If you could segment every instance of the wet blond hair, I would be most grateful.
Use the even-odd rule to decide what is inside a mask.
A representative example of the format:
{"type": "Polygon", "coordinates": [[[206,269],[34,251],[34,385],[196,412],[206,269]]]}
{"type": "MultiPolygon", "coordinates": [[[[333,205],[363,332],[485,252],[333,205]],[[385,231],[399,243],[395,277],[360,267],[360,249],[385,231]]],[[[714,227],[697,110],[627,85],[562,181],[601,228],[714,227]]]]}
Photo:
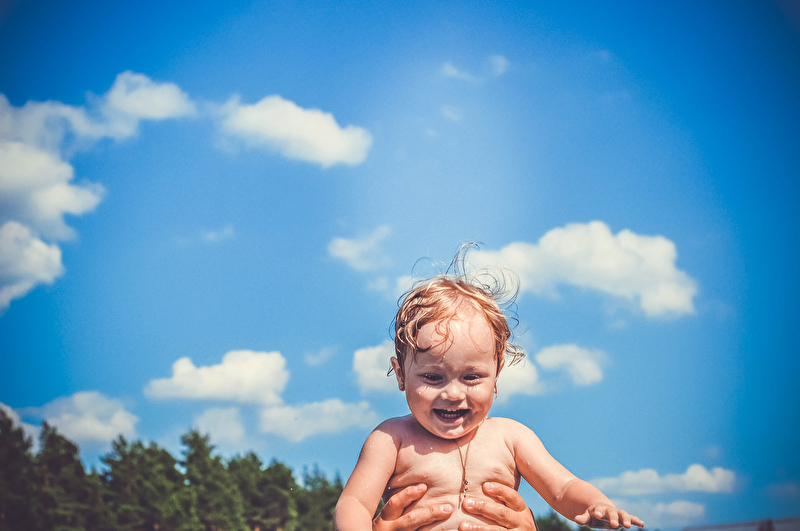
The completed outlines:
{"type": "Polygon", "coordinates": [[[441,343],[450,341],[450,322],[467,308],[478,311],[485,318],[494,338],[494,356],[499,374],[505,359],[512,365],[524,358],[524,351],[518,346],[511,342],[512,334],[509,319],[516,325],[516,318],[511,311],[518,291],[518,283],[511,272],[498,268],[483,268],[475,271],[467,272],[466,256],[470,249],[478,247],[474,242],[462,245],[445,273],[419,282],[398,300],[399,308],[394,320],[394,348],[400,370],[404,371],[404,363],[408,354],[414,357],[417,352],[423,352],[433,347],[421,348],[417,339],[420,329],[429,323],[436,323],[437,330],[443,337],[441,343]]]}

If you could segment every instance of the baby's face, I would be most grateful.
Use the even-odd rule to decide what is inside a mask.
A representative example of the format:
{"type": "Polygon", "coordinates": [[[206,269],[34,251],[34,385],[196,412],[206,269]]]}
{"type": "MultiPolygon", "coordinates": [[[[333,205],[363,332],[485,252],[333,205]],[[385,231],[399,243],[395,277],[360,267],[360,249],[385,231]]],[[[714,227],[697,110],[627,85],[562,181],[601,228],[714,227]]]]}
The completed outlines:
{"type": "Polygon", "coordinates": [[[494,338],[484,316],[474,309],[449,321],[450,336],[447,342],[442,342],[445,323],[429,323],[421,328],[417,340],[421,348],[432,346],[429,350],[406,355],[404,362],[404,371],[400,372],[397,360],[392,357],[392,362],[401,390],[405,390],[408,404],[412,414],[423,427],[436,436],[447,439],[457,439],[476,429],[489,412],[493,401],[498,369],[494,354],[494,338]],[[437,324],[443,330],[437,331],[437,324]]]}

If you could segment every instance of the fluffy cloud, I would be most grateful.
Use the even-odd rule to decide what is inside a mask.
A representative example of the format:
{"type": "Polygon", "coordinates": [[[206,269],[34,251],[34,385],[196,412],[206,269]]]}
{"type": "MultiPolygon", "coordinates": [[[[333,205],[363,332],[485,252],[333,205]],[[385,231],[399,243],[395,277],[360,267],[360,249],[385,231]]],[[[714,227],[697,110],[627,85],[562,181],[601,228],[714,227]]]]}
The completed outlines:
{"type": "Polygon", "coordinates": [[[56,155],[38,148],[14,141],[0,141],[0,204],[3,208],[0,221],[16,220],[27,224],[45,236],[54,239],[66,239],[73,236],[73,231],[63,220],[64,214],[81,215],[93,210],[101,200],[104,192],[102,186],[95,184],[76,186],[70,183],[74,173],[71,165],[63,161],[56,155]]]}
{"type": "Polygon", "coordinates": [[[152,398],[216,399],[267,405],[276,405],[282,402],[280,395],[288,381],[289,375],[284,357],[278,352],[258,352],[247,350],[235,350],[225,354],[220,364],[208,366],[196,367],[188,357],[179,358],[173,365],[171,378],[151,380],[144,390],[145,395],[152,398]]]}
{"type": "Polygon", "coordinates": [[[644,469],[637,471],[628,471],[615,478],[598,478],[591,481],[597,488],[604,492],[625,495],[642,495],[660,493],[671,491],[684,492],[693,491],[715,493],[725,493],[733,491],[736,479],[733,471],[718,467],[709,470],[699,464],[691,464],[683,474],[668,474],[662,477],[654,469],[644,469]]]}
{"type": "Polygon", "coordinates": [[[14,140],[52,152],[61,151],[67,133],[72,133],[81,143],[106,137],[121,139],[136,135],[140,120],[160,120],[189,116],[196,113],[195,106],[176,84],[156,82],[144,75],[127,71],[118,74],[110,90],[103,96],[93,98],[87,106],[72,106],[57,102],[28,102],[20,108],[14,108],[4,96],[0,96],[0,138],[14,140]]]}
{"type": "Polygon", "coordinates": [[[138,417],[125,410],[121,401],[109,398],[98,392],[78,392],[70,397],[59,398],[39,408],[30,408],[31,412],[40,416],[49,424],[57,428],[66,437],[76,442],[108,442],[120,435],[130,438],[136,437],[135,425],[139,421],[138,417]]]}
{"type": "Polygon", "coordinates": [[[574,385],[579,386],[586,386],[594,384],[602,380],[603,375],[600,365],[607,358],[602,351],[591,351],[572,344],[548,346],[535,355],[535,359],[542,368],[549,370],[565,369],[570,376],[574,385]]]}
{"type": "Polygon", "coordinates": [[[492,55],[489,59],[490,71],[493,76],[498,77],[504,74],[508,70],[509,66],[509,62],[504,56],[500,55],[492,55]]]}
{"type": "Polygon", "coordinates": [[[51,283],[63,273],[60,249],[55,245],[49,245],[34,237],[33,232],[29,228],[14,221],[9,221],[0,228],[0,312],[7,308],[11,300],[22,297],[37,285],[51,283]]]}
{"type": "Polygon", "coordinates": [[[644,501],[632,502],[621,500],[612,500],[618,507],[622,507],[628,512],[642,518],[648,528],[682,527],[702,519],[705,513],[704,505],[687,501],[676,501],[669,503],[653,503],[644,501]]]}
{"type": "Polygon", "coordinates": [[[391,366],[389,359],[394,356],[394,347],[393,342],[387,340],[379,345],[356,350],[353,357],[353,370],[357,377],[358,386],[362,392],[377,391],[392,392],[398,390],[395,376],[386,376],[391,366]]]}
{"type": "Polygon", "coordinates": [[[218,230],[205,230],[201,231],[200,236],[201,240],[206,243],[216,243],[235,237],[235,232],[232,225],[228,225],[218,230]]]}
{"type": "Polygon", "coordinates": [[[213,408],[206,411],[194,419],[194,424],[200,433],[210,435],[212,440],[216,442],[238,443],[245,437],[245,429],[241,421],[238,408],[213,408]]]}
{"type": "Polygon", "coordinates": [[[108,126],[107,135],[117,138],[122,138],[135,134],[139,120],[159,120],[189,116],[196,114],[195,106],[181,89],[173,83],[158,83],[141,74],[127,71],[117,76],[112,87],[104,99],[102,111],[106,118],[108,126]]]}
{"type": "Polygon", "coordinates": [[[358,165],[365,160],[372,143],[372,137],[366,129],[351,125],[341,128],[332,114],[316,109],[305,109],[276,95],[266,97],[253,105],[241,104],[238,97],[231,98],[221,109],[222,117],[222,130],[229,135],[239,138],[249,145],[266,147],[280,153],[287,158],[315,163],[325,168],[338,164],[358,165]]]}
{"type": "Polygon", "coordinates": [[[469,72],[465,70],[458,69],[450,62],[446,62],[442,65],[441,72],[442,74],[447,77],[473,82],[477,81],[476,77],[469,72]]]}
{"type": "Polygon", "coordinates": [[[321,365],[331,358],[335,353],[334,349],[328,348],[323,348],[316,352],[311,352],[305,353],[304,357],[304,361],[307,366],[313,367],[321,365]]]}
{"type": "Polygon", "coordinates": [[[549,231],[535,244],[520,242],[510,244],[498,251],[476,251],[471,258],[481,265],[500,265],[510,269],[519,275],[522,290],[538,295],[555,294],[557,284],[566,284],[599,290],[603,292],[637,302],[647,316],[675,316],[694,313],[693,298],[697,292],[696,282],[674,266],[677,255],[675,244],[662,236],[643,236],[626,229],[614,235],[603,222],[595,221],[587,224],[571,224],[549,231]]]}
{"type": "Polygon", "coordinates": [[[0,230],[0,312],[7,308],[11,300],[22,297],[38,284],[50,283],[63,273],[60,250],[53,241],[68,239],[74,236],[74,231],[64,221],[64,215],[82,215],[94,210],[103,198],[104,188],[96,183],[73,184],[74,170],[65,155],[105,137],[120,139],[135,135],[141,120],[159,120],[190,115],[195,112],[194,106],[176,84],[158,83],[141,74],[122,72],[106,95],[92,99],[87,107],[72,106],[57,102],[28,102],[21,107],[13,107],[4,95],[0,94],[0,230]]]}
{"type": "Polygon", "coordinates": [[[31,450],[34,452],[38,452],[39,448],[39,436],[41,429],[37,426],[22,422],[18,414],[9,406],[0,402],[0,410],[4,411],[12,421],[12,424],[22,429],[25,436],[31,440],[31,450]]]}
{"type": "Polygon", "coordinates": [[[546,392],[546,388],[539,380],[538,372],[536,367],[529,359],[525,359],[514,365],[506,365],[502,370],[499,377],[497,385],[498,388],[497,401],[502,403],[515,394],[534,395],[539,395],[546,392]]]}
{"type": "Polygon", "coordinates": [[[454,107],[449,105],[444,105],[441,110],[443,116],[450,121],[457,123],[460,123],[462,120],[462,115],[460,111],[454,107]]]}
{"type": "Polygon", "coordinates": [[[372,410],[367,402],[360,402],[356,404],[350,404],[344,403],[338,399],[329,399],[324,401],[296,406],[288,406],[267,408],[262,411],[261,418],[261,428],[263,432],[276,434],[296,443],[313,435],[329,433],[336,433],[351,428],[357,428],[366,429],[374,427],[379,421],[377,414],[372,410]]]}
{"type": "Polygon", "coordinates": [[[508,69],[510,65],[509,61],[502,55],[491,55],[485,61],[480,75],[476,75],[469,71],[455,66],[450,61],[443,63],[440,73],[446,77],[452,78],[474,83],[484,82],[487,78],[498,77],[503,75],[508,69]]]}
{"type": "Polygon", "coordinates": [[[332,239],[328,246],[328,251],[331,256],[341,260],[356,270],[363,271],[373,270],[388,263],[388,259],[381,249],[381,243],[391,234],[390,226],[384,225],[378,227],[368,235],[359,238],[349,239],[339,237],[332,239]]]}

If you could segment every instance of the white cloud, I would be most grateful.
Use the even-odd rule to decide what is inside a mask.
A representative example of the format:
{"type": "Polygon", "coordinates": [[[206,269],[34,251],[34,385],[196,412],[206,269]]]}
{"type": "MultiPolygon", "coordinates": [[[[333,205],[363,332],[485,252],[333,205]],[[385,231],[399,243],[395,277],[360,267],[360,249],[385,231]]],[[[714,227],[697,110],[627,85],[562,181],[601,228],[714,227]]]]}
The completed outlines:
{"type": "Polygon", "coordinates": [[[534,395],[539,395],[546,392],[546,388],[539,380],[537,368],[529,359],[524,359],[515,365],[507,364],[502,370],[498,379],[497,387],[498,387],[497,401],[501,403],[507,401],[513,394],[534,395]]]}
{"type": "Polygon", "coordinates": [[[600,365],[605,361],[606,357],[602,351],[591,351],[580,347],[574,344],[564,344],[547,347],[536,354],[535,359],[542,368],[549,370],[565,369],[570,376],[574,385],[579,386],[586,386],[594,384],[602,380],[603,375],[600,365]]]}
{"type": "Polygon", "coordinates": [[[475,83],[485,82],[487,77],[498,77],[503,75],[508,69],[510,65],[509,61],[502,55],[491,55],[485,60],[480,77],[467,70],[457,67],[451,62],[444,62],[440,70],[441,74],[447,77],[475,83]]]}
{"type": "Polygon", "coordinates": [[[350,404],[344,403],[338,399],[329,399],[324,401],[296,406],[288,406],[267,408],[262,411],[261,418],[261,428],[263,432],[276,434],[294,442],[298,442],[308,437],[319,434],[336,433],[352,428],[368,429],[374,427],[379,420],[377,414],[372,410],[367,402],[360,402],[356,404],[350,404]]]}
{"type": "Polygon", "coordinates": [[[683,474],[668,474],[662,477],[653,469],[644,469],[637,471],[627,471],[617,477],[609,478],[599,478],[589,481],[603,492],[625,495],[642,495],[660,493],[672,491],[683,492],[693,491],[715,493],[728,493],[733,491],[736,479],[733,471],[718,467],[709,470],[699,464],[691,464],[683,474]]]}
{"type": "Polygon", "coordinates": [[[311,353],[306,353],[304,356],[304,361],[307,365],[311,367],[318,366],[324,363],[334,355],[335,353],[334,349],[328,348],[323,348],[318,351],[311,353]]]}
{"type": "Polygon", "coordinates": [[[509,66],[509,62],[504,56],[500,55],[492,55],[489,59],[490,71],[493,76],[498,77],[504,74],[508,70],[509,66]]]}
{"type": "Polygon", "coordinates": [[[3,242],[0,257],[0,312],[13,300],[22,297],[38,284],[51,282],[63,273],[60,249],[51,241],[73,238],[74,232],[63,219],[66,214],[78,216],[92,211],[103,200],[104,188],[96,183],[73,184],[74,171],[65,154],[89,146],[102,137],[120,139],[135,135],[142,119],[159,120],[195,114],[195,107],[175,84],[155,82],[140,73],[124,72],[118,75],[107,95],[92,98],[86,107],[72,106],[57,102],[27,102],[21,107],[13,107],[4,95],[0,94],[0,218],[3,242]]]}
{"type": "Polygon", "coordinates": [[[249,145],[266,147],[276,151],[288,158],[320,164],[324,168],[337,164],[358,165],[365,160],[372,143],[372,137],[366,129],[350,125],[343,128],[339,126],[332,114],[316,109],[305,109],[276,95],[266,97],[252,105],[240,104],[239,98],[235,96],[222,107],[222,130],[229,135],[239,138],[249,145]]]}
{"type": "Polygon", "coordinates": [[[668,503],[653,503],[644,501],[632,502],[624,500],[612,500],[615,505],[642,519],[648,529],[675,527],[682,527],[702,519],[705,514],[705,507],[701,504],[681,500],[668,503]]]}
{"type": "Polygon", "coordinates": [[[447,119],[453,122],[458,123],[462,122],[462,116],[459,110],[453,107],[448,105],[444,105],[441,110],[443,116],[447,119]]]}
{"type": "Polygon", "coordinates": [[[194,419],[194,424],[200,433],[210,435],[212,440],[216,442],[221,442],[236,443],[242,441],[245,435],[245,429],[241,421],[238,408],[213,408],[206,411],[194,419]]]}
{"type": "Polygon", "coordinates": [[[59,152],[64,142],[66,133],[71,132],[83,143],[105,137],[121,139],[136,135],[140,120],[161,120],[189,116],[196,113],[195,106],[176,84],[156,82],[144,75],[128,71],[118,74],[111,88],[105,95],[92,98],[86,107],[66,105],[60,102],[28,102],[20,108],[14,108],[4,96],[0,96],[0,138],[17,141],[52,152],[59,152]]]}
{"type": "Polygon", "coordinates": [[[59,398],[39,408],[29,408],[36,412],[49,424],[55,427],[66,437],[76,442],[108,442],[120,435],[130,438],[136,437],[135,425],[139,421],[138,417],[125,410],[121,401],[109,398],[101,393],[94,391],[76,393],[70,397],[59,398]]]}
{"type": "Polygon", "coordinates": [[[368,235],[359,238],[349,239],[337,237],[332,239],[328,246],[328,252],[332,257],[342,260],[351,267],[360,271],[369,271],[388,264],[388,259],[381,249],[381,244],[391,233],[390,226],[383,225],[378,227],[368,235]]]}
{"type": "Polygon", "coordinates": [[[145,395],[152,398],[164,399],[169,398],[229,400],[246,403],[256,403],[266,405],[276,405],[282,402],[280,395],[288,381],[289,375],[284,357],[278,352],[258,352],[247,350],[235,350],[225,354],[220,364],[208,366],[196,367],[188,357],[180,358],[172,365],[172,378],[151,380],[144,389],[145,395]]]}
{"type": "Polygon", "coordinates": [[[353,371],[356,375],[359,388],[362,392],[376,391],[393,392],[398,390],[397,382],[394,375],[387,376],[388,371],[391,367],[390,359],[394,356],[394,345],[392,341],[387,340],[377,346],[361,348],[355,351],[352,365],[353,371]]]}
{"type": "Polygon", "coordinates": [[[368,283],[368,288],[372,290],[384,293],[390,300],[396,301],[410,290],[418,279],[409,275],[404,275],[397,278],[393,284],[388,278],[382,276],[373,280],[368,283]]]}
{"type": "Polygon", "coordinates": [[[63,220],[64,214],[81,215],[93,210],[101,200],[104,193],[102,186],[95,184],[76,186],[71,183],[74,172],[72,166],[53,154],[36,147],[13,141],[0,141],[0,204],[3,208],[0,217],[1,221],[13,220],[26,223],[49,238],[58,239],[67,239],[74,235],[73,231],[63,220]]]}
{"type": "Polygon", "coordinates": [[[154,82],[147,76],[129,71],[125,71],[117,76],[113,85],[105,97],[103,111],[109,121],[130,119],[139,120],[143,119],[156,120],[189,116],[196,114],[195,106],[184,92],[176,84],[154,82]]]}
{"type": "Polygon", "coordinates": [[[643,236],[626,229],[614,235],[603,222],[594,221],[587,224],[571,224],[548,231],[536,244],[517,242],[508,245],[497,251],[477,251],[470,256],[477,262],[507,267],[520,276],[521,290],[540,295],[555,295],[557,284],[566,284],[594,289],[619,297],[638,302],[642,310],[649,316],[674,316],[694,313],[693,298],[697,292],[696,282],[683,271],[676,269],[675,262],[677,255],[675,244],[663,236],[643,236]]]}
{"type": "Polygon", "coordinates": [[[49,245],[34,237],[30,229],[14,221],[9,221],[0,228],[0,313],[9,306],[11,300],[21,298],[38,284],[49,284],[63,274],[63,266],[61,260],[61,250],[55,245],[49,245]]]}
{"type": "Polygon", "coordinates": [[[470,72],[456,68],[451,62],[446,62],[442,65],[441,72],[444,76],[474,82],[478,80],[470,72]]]}
{"type": "Polygon", "coordinates": [[[235,232],[232,225],[228,225],[218,230],[205,230],[201,231],[200,236],[201,241],[208,243],[216,243],[235,237],[235,232]]]}
{"type": "Polygon", "coordinates": [[[22,429],[25,436],[31,440],[31,449],[33,453],[38,452],[39,448],[39,436],[41,431],[40,427],[30,424],[21,421],[20,416],[9,406],[0,402],[0,410],[4,410],[12,422],[12,424],[22,429]]]}

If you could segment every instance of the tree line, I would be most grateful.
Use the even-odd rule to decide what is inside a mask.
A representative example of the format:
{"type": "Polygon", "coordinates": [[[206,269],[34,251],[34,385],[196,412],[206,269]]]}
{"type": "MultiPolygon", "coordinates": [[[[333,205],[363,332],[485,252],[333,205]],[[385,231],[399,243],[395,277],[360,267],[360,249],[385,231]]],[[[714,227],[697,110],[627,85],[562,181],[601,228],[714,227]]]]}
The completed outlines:
{"type": "MultiPolygon", "coordinates": [[[[78,447],[45,422],[41,428],[39,453],[32,453],[32,442],[4,411],[0,408],[0,531],[334,531],[333,510],[344,485],[338,476],[331,481],[315,466],[311,472],[304,469],[301,486],[295,479],[291,469],[274,459],[267,467],[253,451],[225,462],[214,454],[208,437],[192,429],[180,438],[184,447],[182,459],[178,460],[155,443],[130,442],[121,436],[112,442],[112,451],[101,459],[104,469],[87,472],[78,455],[78,447]]],[[[573,531],[565,521],[552,512],[536,521],[539,531],[573,531]]]]}
{"type": "Polygon", "coordinates": [[[333,509],[343,488],[339,477],[330,482],[316,466],[311,472],[304,470],[302,485],[298,484],[290,468],[274,460],[267,466],[252,452],[226,462],[212,454],[213,448],[208,437],[191,430],[180,438],[185,448],[180,461],[154,443],[130,442],[121,436],[113,442],[111,453],[101,458],[103,469],[86,471],[78,455],[78,447],[45,422],[41,428],[39,453],[31,452],[32,442],[4,411],[0,409],[0,531],[333,531],[333,509]]]}

